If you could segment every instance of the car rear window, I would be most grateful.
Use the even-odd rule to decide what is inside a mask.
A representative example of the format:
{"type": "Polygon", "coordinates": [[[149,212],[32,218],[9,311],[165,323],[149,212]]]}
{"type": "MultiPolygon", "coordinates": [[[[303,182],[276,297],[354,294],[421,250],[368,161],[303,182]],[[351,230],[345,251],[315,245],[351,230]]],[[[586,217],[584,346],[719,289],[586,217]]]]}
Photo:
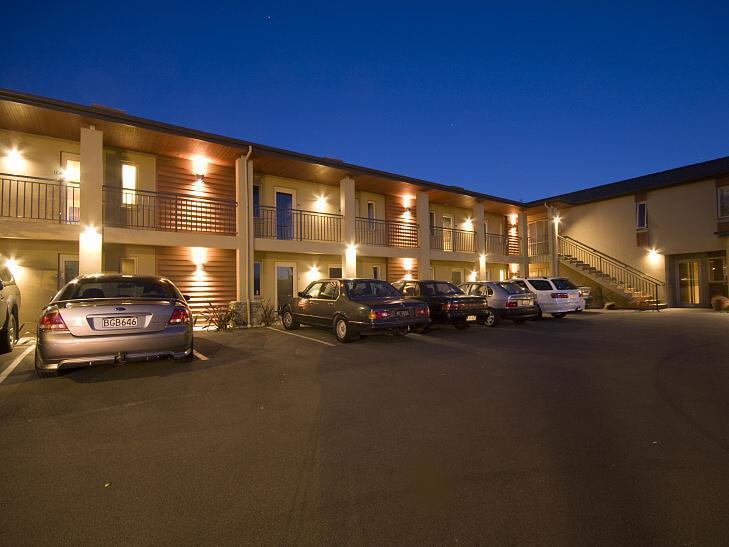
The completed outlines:
{"type": "Polygon", "coordinates": [[[557,290],[574,290],[578,288],[572,283],[569,279],[563,278],[556,278],[551,280],[552,282],[557,290]]]}
{"type": "Polygon", "coordinates": [[[450,295],[465,294],[462,290],[453,284],[446,282],[425,282],[421,284],[421,294],[428,296],[437,296],[450,295]]]}
{"type": "Polygon", "coordinates": [[[133,298],[168,299],[179,298],[172,284],[159,281],[146,279],[114,278],[95,279],[89,278],[70,283],[59,293],[57,300],[73,300],[107,298],[133,298]]]}
{"type": "Polygon", "coordinates": [[[547,280],[531,279],[527,281],[533,286],[535,290],[553,290],[551,283],[547,280]]]}
{"type": "Polygon", "coordinates": [[[501,283],[496,283],[496,285],[500,287],[504,290],[510,295],[517,294],[522,294],[530,292],[525,288],[521,286],[516,283],[510,282],[503,282],[501,283]]]}
{"type": "Polygon", "coordinates": [[[349,298],[354,299],[361,299],[375,297],[401,297],[400,293],[391,285],[385,281],[371,280],[350,280],[345,282],[345,287],[349,298]]]}

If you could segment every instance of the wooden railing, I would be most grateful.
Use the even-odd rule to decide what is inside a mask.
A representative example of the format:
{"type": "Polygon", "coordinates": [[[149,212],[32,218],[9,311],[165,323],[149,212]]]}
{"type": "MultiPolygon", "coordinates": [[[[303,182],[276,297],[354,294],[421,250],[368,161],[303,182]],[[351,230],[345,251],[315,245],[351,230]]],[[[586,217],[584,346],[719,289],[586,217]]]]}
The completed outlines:
{"type": "Polygon", "coordinates": [[[10,174],[0,173],[0,217],[24,219],[52,221],[60,223],[75,224],[79,223],[80,211],[80,190],[78,184],[37,177],[27,177],[10,174]]]}
{"type": "Polygon", "coordinates": [[[472,231],[439,227],[431,227],[430,244],[430,249],[452,252],[457,252],[476,253],[476,234],[472,231]]]}
{"type": "Polygon", "coordinates": [[[260,238],[286,240],[303,240],[333,242],[342,242],[342,216],[337,214],[321,213],[303,210],[279,208],[268,206],[257,206],[254,211],[254,219],[255,237],[260,238]]]}
{"type": "Polygon", "coordinates": [[[187,195],[115,188],[104,186],[103,191],[103,220],[105,225],[115,227],[148,229],[170,231],[199,232],[232,235],[236,234],[236,215],[237,205],[235,201],[207,198],[199,198],[187,195]]]}
{"type": "Polygon", "coordinates": [[[355,219],[356,239],[357,244],[393,247],[418,247],[418,225],[413,223],[406,223],[393,221],[379,220],[358,217],[355,219]]]}
{"type": "Polygon", "coordinates": [[[488,253],[506,256],[516,256],[520,255],[520,237],[516,236],[496,234],[487,233],[485,236],[486,238],[486,252],[488,253]]]}

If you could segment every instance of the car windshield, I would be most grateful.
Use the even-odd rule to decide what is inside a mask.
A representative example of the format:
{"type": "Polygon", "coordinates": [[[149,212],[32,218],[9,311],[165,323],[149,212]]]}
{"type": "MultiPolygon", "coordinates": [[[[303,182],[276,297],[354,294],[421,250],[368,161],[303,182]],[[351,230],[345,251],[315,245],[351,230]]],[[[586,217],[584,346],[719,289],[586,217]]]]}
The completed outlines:
{"type": "Polygon", "coordinates": [[[421,294],[428,296],[441,296],[446,295],[464,294],[464,292],[456,286],[447,282],[423,282],[421,285],[421,294]]]}
{"type": "Polygon", "coordinates": [[[83,278],[68,284],[58,295],[56,300],[71,300],[113,298],[130,298],[171,299],[178,298],[174,287],[169,283],[148,279],[139,279],[119,277],[98,279],[90,278],[83,278]]]}
{"type": "Polygon", "coordinates": [[[556,288],[556,289],[561,290],[574,290],[578,288],[573,283],[569,279],[563,278],[556,278],[551,280],[556,288]]]}
{"type": "Polygon", "coordinates": [[[541,290],[545,291],[550,290],[554,290],[551,284],[548,280],[530,279],[529,282],[534,288],[536,290],[541,290]]]}
{"type": "Polygon", "coordinates": [[[400,293],[391,285],[385,281],[373,280],[350,280],[345,282],[345,286],[350,299],[358,299],[376,297],[401,297],[400,293]]]}
{"type": "Polygon", "coordinates": [[[504,290],[510,295],[519,294],[523,294],[531,292],[525,288],[515,283],[509,282],[496,283],[496,285],[500,287],[504,290]]]}

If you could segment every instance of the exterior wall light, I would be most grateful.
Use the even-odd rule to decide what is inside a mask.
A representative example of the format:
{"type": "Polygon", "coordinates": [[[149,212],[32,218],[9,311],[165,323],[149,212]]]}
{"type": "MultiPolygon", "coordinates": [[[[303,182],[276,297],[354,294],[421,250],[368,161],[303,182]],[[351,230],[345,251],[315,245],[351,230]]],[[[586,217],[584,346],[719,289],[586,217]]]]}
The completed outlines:
{"type": "Polygon", "coordinates": [[[406,271],[410,272],[413,270],[414,264],[414,260],[411,258],[403,258],[403,267],[406,271]]]}
{"type": "Polygon", "coordinates": [[[205,176],[207,174],[208,158],[199,155],[192,158],[193,165],[193,169],[197,185],[203,185],[205,176]]]}
{"type": "Polygon", "coordinates": [[[319,212],[323,212],[326,210],[327,206],[327,201],[325,196],[323,195],[318,195],[315,200],[314,205],[315,211],[319,212]]]}
{"type": "Polygon", "coordinates": [[[468,281],[470,282],[474,282],[477,281],[478,276],[478,272],[476,270],[472,270],[469,275],[468,281]]]}
{"type": "Polygon", "coordinates": [[[21,152],[17,148],[13,148],[8,150],[6,154],[4,159],[7,166],[10,171],[16,172],[21,171],[25,163],[24,159],[21,152]]]}
{"type": "Polygon", "coordinates": [[[307,273],[307,279],[309,283],[317,280],[321,278],[320,273],[318,266],[314,265],[312,265],[307,273]]]}
{"type": "Polygon", "coordinates": [[[660,264],[661,260],[661,254],[654,248],[652,248],[648,250],[648,261],[649,261],[651,265],[656,265],[660,264]]]}
{"type": "Polygon", "coordinates": [[[9,258],[5,261],[5,265],[11,273],[17,282],[22,276],[22,272],[23,268],[20,265],[17,259],[13,258],[9,258]]]}
{"type": "Polygon", "coordinates": [[[514,213],[509,215],[509,222],[511,226],[516,226],[518,222],[518,215],[514,213]]]}
{"type": "Polygon", "coordinates": [[[473,231],[473,222],[471,218],[469,217],[464,221],[463,225],[463,229],[467,231],[473,231]]]}
{"type": "Polygon", "coordinates": [[[204,265],[207,261],[207,256],[208,252],[207,248],[203,247],[192,247],[191,250],[191,259],[193,263],[196,267],[194,274],[195,280],[200,280],[204,279],[205,275],[204,265]]]}

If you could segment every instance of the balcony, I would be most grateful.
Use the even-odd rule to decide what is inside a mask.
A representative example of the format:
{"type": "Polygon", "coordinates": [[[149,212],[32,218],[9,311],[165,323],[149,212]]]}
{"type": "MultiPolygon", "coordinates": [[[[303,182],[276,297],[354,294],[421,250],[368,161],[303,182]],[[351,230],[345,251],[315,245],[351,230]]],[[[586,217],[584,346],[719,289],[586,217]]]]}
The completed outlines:
{"type": "Polygon", "coordinates": [[[541,238],[537,239],[533,238],[528,238],[528,256],[541,256],[549,254],[549,243],[548,239],[541,238]]]}
{"type": "Polygon", "coordinates": [[[357,217],[355,220],[356,240],[358,244],[366,245],[392,247],[400,247],[409,248],[418,247],[418,224],[373,219],[357,217]]]}
{"type": "Polygon", "coordinates": [[[520,256],[520,236],[493,234],[488,233],[485,235],[486,239],[486,253],[506,256],[520,256]]]}
{"type": "Polygon", "coordinates": [[[257,206],[254,211],[254,221],[255,237],[267,239],[331,242],[342,242],[342,216],[337,214],[321,213],[295,209],[283,209],[267,206],[257,206]]]}
{"type": "Polygon", "coordinates": [[[448,252],[476,253],[476,232],[456,229],[437,227],[431,227],[430,244],[430,248],[434,250],[440,250],[448,252]]]}
{"type": "Polygon", "coordinates": [[[79,224],[80,190],[78,184],[43,178],[33,177],[25,177],[1,173],[0,178],[0,217],[20,219],[50,221],[65,224],[79,224]]]}
{"type": "Polygon", "coordinates": [[[235,201],[195,197],[178,194],[157,193],[149,191],[103,187],[103,214],[104,224],[108,226],[181,232],[194,232],[229,235],[236,235],[236,213],[237,205],[235,201]]]}

